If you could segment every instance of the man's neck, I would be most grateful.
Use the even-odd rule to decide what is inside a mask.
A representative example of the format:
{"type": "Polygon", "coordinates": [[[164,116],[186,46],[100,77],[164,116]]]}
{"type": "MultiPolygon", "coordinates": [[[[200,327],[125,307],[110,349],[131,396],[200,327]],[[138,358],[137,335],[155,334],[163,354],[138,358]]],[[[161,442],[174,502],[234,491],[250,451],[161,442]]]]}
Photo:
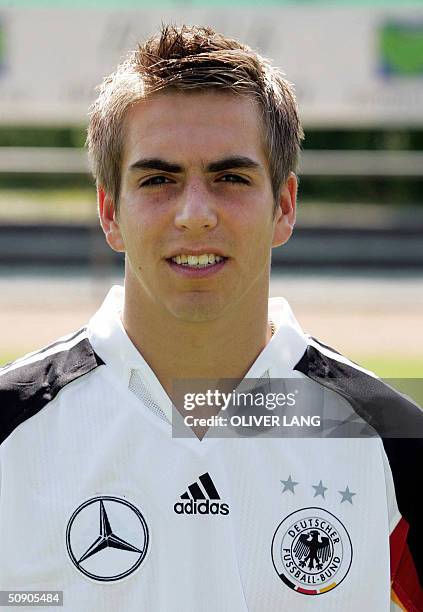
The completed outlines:
{"type": "Polygon", "coordinates": [[[224,317],[207,322],[191,322],[177,319],[166,312],[160,312],[158,308],[140,307],[126,291],[124,310],[122,318],[125,329],[133,343],[153,370],[168,395],[172,398],[174,381],[178,379],[200,379],[217,380],[226,378],[237,379],[243,378],[271,338],[268,316],[267,295],[252,307],[243,312],[238,309],[224,317]]]}

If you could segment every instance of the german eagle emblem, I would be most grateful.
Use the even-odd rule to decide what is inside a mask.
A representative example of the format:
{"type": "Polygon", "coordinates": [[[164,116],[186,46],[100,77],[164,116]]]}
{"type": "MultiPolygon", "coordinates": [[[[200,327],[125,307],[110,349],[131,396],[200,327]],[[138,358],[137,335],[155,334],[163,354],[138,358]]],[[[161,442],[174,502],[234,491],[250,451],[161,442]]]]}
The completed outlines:
{"type": "Polygon", "coordinates": [[[298,559],[300,567],[306,567],[307,561],[309,570],[321,570],[324,564],[330,556],[330,543],[328,537],[322,537],[317,530],[313,530],[308,533],[301,534],[293,550],[295,557],[298,559]]]}

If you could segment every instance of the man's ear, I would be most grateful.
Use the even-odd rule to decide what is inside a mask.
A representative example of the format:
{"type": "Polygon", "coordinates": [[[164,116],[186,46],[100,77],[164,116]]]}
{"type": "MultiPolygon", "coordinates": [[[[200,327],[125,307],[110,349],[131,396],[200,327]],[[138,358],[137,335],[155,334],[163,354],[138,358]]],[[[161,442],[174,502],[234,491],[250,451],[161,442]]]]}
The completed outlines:
{"type": "Polygon", "coordinates": [[[118,252],[124,252],[125,250],[124,244],[117,216],[117,213],[114,201],[104,190],[101,186],[97,186],[97,193],[98,207],[100,222],[101,226],[105,235],[106,240],[109,246],[114,250],[118,252]]]}
{"type": "Polygon", "coordinates": [[[272,247],[276,247],[286,243],[292,235],[296,217],[296,205],[298,181],[295,174],[291,172],[281,190],[277,207],[276,208],[273,221],[274,227],[272,247]]]}

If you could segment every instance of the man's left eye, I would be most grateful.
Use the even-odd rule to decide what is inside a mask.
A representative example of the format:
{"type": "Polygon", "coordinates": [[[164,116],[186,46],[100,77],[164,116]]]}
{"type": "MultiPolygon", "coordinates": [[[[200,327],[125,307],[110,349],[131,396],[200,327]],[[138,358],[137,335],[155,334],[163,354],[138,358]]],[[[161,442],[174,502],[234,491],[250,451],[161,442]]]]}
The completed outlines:
{"type": "Polygon", "coordinates": [[[238,182],[246,184],[250,183],[248,181],[248,180],[238,175],[232,174],[227,174],[221,177],[221,179],[225,182],[238,182]]]}

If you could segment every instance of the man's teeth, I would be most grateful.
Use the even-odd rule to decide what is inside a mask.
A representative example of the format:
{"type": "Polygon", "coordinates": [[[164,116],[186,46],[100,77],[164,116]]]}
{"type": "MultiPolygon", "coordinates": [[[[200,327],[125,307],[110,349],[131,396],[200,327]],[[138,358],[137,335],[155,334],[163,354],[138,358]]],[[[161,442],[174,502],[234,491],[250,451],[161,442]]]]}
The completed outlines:
{"type": "Polygon", "coordinates": [[[213,254],[189,255],[182,254],[172,257],[172,261],[177,264],[192,266],[205,266],[212,265],[219,262],[223,260],[223,257],[213,254]]]}

